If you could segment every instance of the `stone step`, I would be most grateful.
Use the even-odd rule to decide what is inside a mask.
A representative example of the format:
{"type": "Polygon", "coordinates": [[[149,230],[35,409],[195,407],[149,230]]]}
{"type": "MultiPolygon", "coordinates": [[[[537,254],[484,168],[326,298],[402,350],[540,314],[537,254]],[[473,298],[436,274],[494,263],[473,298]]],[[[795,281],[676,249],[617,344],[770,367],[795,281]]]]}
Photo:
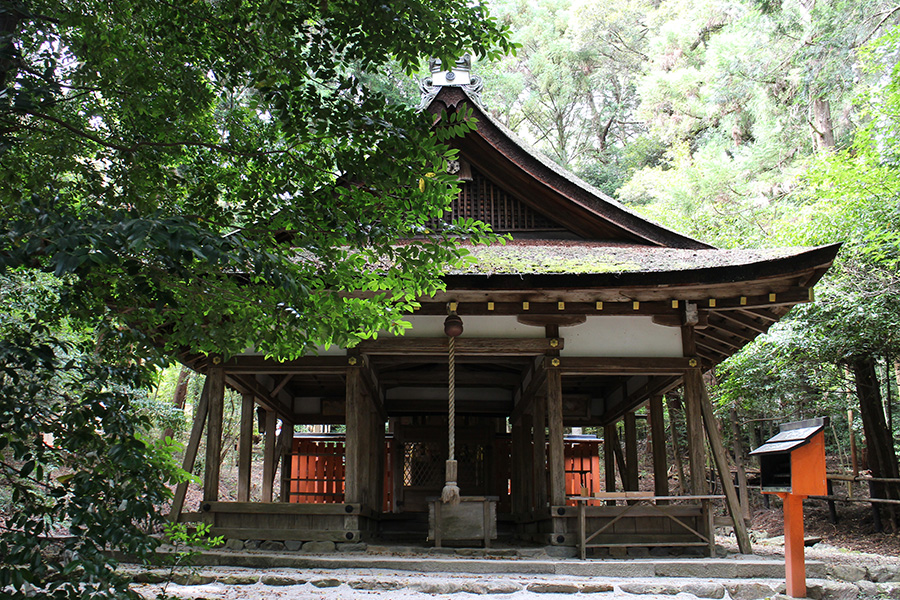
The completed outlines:
{"type": "MultiPolygon", "coordinates": [[[[494,556],[488,558],[420,555],[392,556],[359,552],[312,555],[303,553],[245,551],[207,551],[193,557],[192,562],[198,566],[224,566],[260,569],[375,569],[399,572],[440,573],[551,575],[609,578],[655,578],[752,579],[784,579],[784,564],[782,560],[759,557],[705,558],[684,558],[609,560],[585,560],[542,558],[517,558],[494,556]]],[[[825,578],[827,573],[826,565],[817,561],[807,561],[807,576],[811,578],[825,578]]]]}

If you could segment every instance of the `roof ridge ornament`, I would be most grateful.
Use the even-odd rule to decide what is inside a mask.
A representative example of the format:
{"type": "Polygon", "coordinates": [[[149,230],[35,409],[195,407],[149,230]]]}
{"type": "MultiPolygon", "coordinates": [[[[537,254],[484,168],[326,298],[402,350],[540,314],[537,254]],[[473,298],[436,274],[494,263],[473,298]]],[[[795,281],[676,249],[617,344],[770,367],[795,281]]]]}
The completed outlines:
{"type": "Polygon", "coordinates": [[[481,95],[483,88],[483,81],[481,77],[471,74],[472,59],[470,53],[465,53],[462,57],[458,58],[452,69],[444,70],[441,59],[432,57],[429,61],[429,68],[431,75],[424,78],[419,82],[421,101],[416,110],[423,110],[431,103],[442,87],[461,87],[473,101],[481,108],[485,108],[481,95]]]}

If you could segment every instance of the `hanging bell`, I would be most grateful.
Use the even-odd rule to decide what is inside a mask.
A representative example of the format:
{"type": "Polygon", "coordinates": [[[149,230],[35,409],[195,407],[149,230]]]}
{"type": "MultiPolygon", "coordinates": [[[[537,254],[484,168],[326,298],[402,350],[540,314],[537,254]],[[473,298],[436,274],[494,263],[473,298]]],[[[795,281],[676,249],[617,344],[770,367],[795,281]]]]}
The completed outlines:
{"type": "Polygon", "coordinates": [[[452,337],[459,337],[463,332],[463,323],[461,318],[455,313],[451,313],[445,320],[444,325],[444,331],[447,336],[452,337]]]}

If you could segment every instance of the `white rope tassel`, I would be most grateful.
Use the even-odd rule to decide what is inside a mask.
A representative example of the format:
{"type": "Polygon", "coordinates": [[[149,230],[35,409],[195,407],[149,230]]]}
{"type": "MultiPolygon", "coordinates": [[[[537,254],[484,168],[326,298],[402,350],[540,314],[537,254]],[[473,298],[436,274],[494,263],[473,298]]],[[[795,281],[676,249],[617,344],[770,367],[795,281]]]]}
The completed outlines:
{"type": "Polygon", "coordinates": [[[449,336],[449,372],[448,385],[449,407],[448,413],[449,457],[446,463],[446,478],[441,497],[443,503],[455,505],[460,503],[460,491],[457,484],[458,466],[455,457],[455,337],[449,336]]]}

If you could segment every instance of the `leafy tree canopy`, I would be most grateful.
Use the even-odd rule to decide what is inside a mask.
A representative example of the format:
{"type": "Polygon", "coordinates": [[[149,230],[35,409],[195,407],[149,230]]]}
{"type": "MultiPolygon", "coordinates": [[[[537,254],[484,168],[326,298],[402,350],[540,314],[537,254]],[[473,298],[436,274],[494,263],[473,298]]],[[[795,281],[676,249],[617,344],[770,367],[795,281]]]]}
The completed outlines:
{"type": "Polygon", "coordinates": [[[410,74],[423,56],[451,57],[467,48],[488,59],[512,48],[503,31],[481,4],[454,0],[437,7],[427,2],[284,2],[280,1],[150,2],[7,2],[2,9],[0,128],[2,194],[0,258],[5,268],[27,267],[75,277],[63,292],[67,300],[91,315],[108,309],[131,328],[145,332],[151,343],[233,354],[255,343],[258,350],[288,357],[306,351],[314,343],[349,343],[380,329],[396,329],[403,309],[418,295],[436,290],[441,266],[459,255],[447,242],[449,236],[484,233],[470,222],[431,232],[428,221],[442,215],[454,185],[441,166],[453,154],[430,133],[427,119],[407,107],[392,104],[359,77],[394,61],[410,74]],[[346,290],[371,290],[374,298],[364,300],[341,297],[346,290]],[[419,239],[399,247],[391,244],[415,236],[419,239]]]}
{"type": "Polygon", "coordinates": [[[386,79],[376,77],[387,66],[410,75],[422,58],[437,56],[448,62],[465,50],[490,59],[513,48],[505,32],[479,2],[246,0],[196,1],[11,0],[0,5],[0,327],[0,472],[11,495],[0,534],[0,585],[5,597],[124,597],[128,587],[104,549],[148,556],[167,484],[179,476],[170,449],[142,442],[148,424],[135,408],[133,391],[151,381],[154,367],[177,350],[232,354],[250,347],[280,357],[292,357],[330,343],[350,344],[385,329],[397,331],[416,297],[438,290],[443,266],[465,253],[453,243],[463,237],[482,240],[490,235],[473,221],[435,227],[456,187],[443,165],[454,153],[443,143],[475,126],[467,114],[450,115],[434,134],[430,118],[387,98],[386,79]],[[51,544],[51,532],[69,535],[51,544]]]}

